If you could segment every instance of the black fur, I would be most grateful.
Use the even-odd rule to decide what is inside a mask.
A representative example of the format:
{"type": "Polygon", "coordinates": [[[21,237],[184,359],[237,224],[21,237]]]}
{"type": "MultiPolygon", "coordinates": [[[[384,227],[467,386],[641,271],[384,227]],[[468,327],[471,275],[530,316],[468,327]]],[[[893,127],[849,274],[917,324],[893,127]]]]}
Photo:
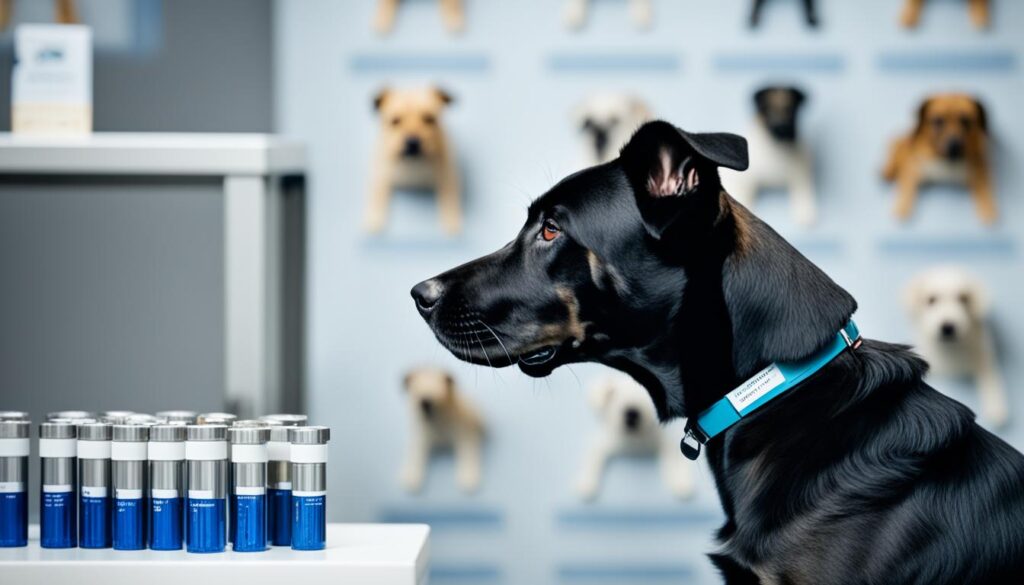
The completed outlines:
{"type": "MultiPolygon", "coordinates": [[[[501,250],[417,285],[413,293],[420,311],[445,346],[463,360],[500,367],[516,364],[529,375],[542,377],[564,362],[597,361],[629,373],[648,389],[662,420],[695,415],[771,361],[801,359],[828,343],[857,308],[853,298],[767,226],[722,192],[716,169],[721,162],[746,161],[743,139],[719,135],[713,148],[661,121],[643,125],[616,161],[569,176],[532,204],[520,235],[501,250]]],[[[1006,584],[1022,582],[1024,571],[1024,456],[975,424],[972,412],[923,383],[924,363],[904,347],[869,340],[841,355],[812,377],[709,442],[705,450],[727,519],[718,534],[722,549],[711,557],[727,584],[1006,584]]]]}

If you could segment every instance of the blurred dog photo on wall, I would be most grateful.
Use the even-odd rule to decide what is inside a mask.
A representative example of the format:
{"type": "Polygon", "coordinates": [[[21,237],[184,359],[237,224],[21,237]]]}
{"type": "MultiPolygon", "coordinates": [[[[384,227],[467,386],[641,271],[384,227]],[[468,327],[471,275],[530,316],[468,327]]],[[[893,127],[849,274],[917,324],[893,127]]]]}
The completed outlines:
{"type": "MultiPolygon", "coordinates": [[[[465,18],[463,0],[438,0],[442,19],[445,28],[451,33],[457,33],[463,31],[465,24],[465,18]]],[[[402,0],[378,0],[377,9],[374,24],[375,30],[380,34],[389,33],[394,27],[399,7],[402,0]]]]}
{"type": "Polygon", "coordinates": [[[896,203],[894,213],[899,220],[906,220],[911,216],[921,188],[928,184],[943,184],[967,187],[974,201],[978,216],[984,224],[991,225],[998,219],[989,150],[989,128],[986,110],[979,100],[969,95],[957,93],[931,95],[919,106],[915,125],[911,132],[892,142],[888,159],[883,170],[883,179],[896,184],[896,203]]]}
{"type": "MultiPolygon", "coordinates": [[[[805,20],[808,26],[815,27],[819,24],[816,4],[816,0],[789,0],[792,1],[800,1],[803,6],[805,20]]],[[[752,0],[752,5],[749,19],[749,23],[752,28],[756,28],[761,24],[762,18],[762,13],[767,0],[752,0]]]]}
{"type": "Polygon", "coordinates": [[[652,118],[651,110],[641,98],[623,93],[606,92],[590,95],[574,108],[572,118],[580,133],[584,166],[591,166],[615,159],[619,154],[619,150],[629,139],[639,126],[652,118]]]}
{"type": "Polygon", "coordinates": [[[581,471],[576,486],[577,495],[586,500],[592,500],[598,496],[605,471],[610,461],[616,457],[625,456],[657,458],[663,482],[672,495],[679,498],[688,498],[694,493],[694,483],[687,460],[680,456],[677,439],[662,428],[650,397],[643,387],[628,377],[617,375],[599,381],[590,391],[590,403],[599,419],[601,426],[584,457],[581,471]]]}
{"type": "Polygon", "coordinates": [[[931,366],[931,373],[945,377],[965,377],[970,379],[977,388],[982,418],[996,428],[1005,425],[1009,418],[1009,410],[1005,386],[1000,369],[994,338],[989,322],[989,295],[983,283],[963,269],[955,266],[940,266],[926,270],[913,278],[905,290],[905,303],[916,333],[916,348],[931,366]]]}
{"type": "Polygon", "coordinates": [[[462,225],[461,184],[454,152],[442,123],[442,113],[453,101],[451,95],[438,87],[425,87],[418,89],[382,89],[374,99],[374,107],[378,114],[380,133],[372,164],[369,200],[364,222],[366,230],[371,233],[379,233],[386,227],[392,194],[396,189],[434,190],[443,230],[450,236],[459,233],[462,225]]]}
{"type": "MultiPolygon", "coordinates": [[[[581,29],[586,22],[589,12],[592,8],[592,0],[566,0],[564,21],[569,29],[581,29]]],[[[653,18],[652,0],[624,0],[628,5],[629,15],[635,26],[640,29],[645,29],[651,26],[653,18]]]]}
{"type": "MultiPolygon", "coordinates": [[[[975,28],[980,29],[988,27],[990,23],[990,0],[960,0],[967,4],[968,13],[971,21],[975,28]]],[[[906,28],[914,28],[918,26],[927,0],[905,0],[904,6],[900,19],[901,25],[906,28]]]]}
{"type": "Polygon", "coordinates": [[[410,429],[409,442],[400,478],[402,487],[411,494],[422,490],[433,455],[438,452],[449,450],[455,455],[455,477],[458,487],[465,493],[475,492],[480,486],[482,475],[482,452],[484,436],[484,421],[479,412],[459,390],[451,374],[438,368],[421,367],[410,370],[406,375],[403,384],[406,395],[410,418],[410,429]]]}
{"type": "Polygon", "coordinates": [[[751,165],[744,172],[722,171],[722,180],[730,194],[747,207],[753,209],[758,195],[764,189],[779,189],[788,192],[793,217],[796,223],[803,226],[810,226],[816,221],[817,213],[812,151],[803,138],[799,123],[800,113],[806,100],[806,94],[797,87],[782,85],[770,85],[755,91],[753,99],[756,113],[754,121],[746,135],[751,165]]]}

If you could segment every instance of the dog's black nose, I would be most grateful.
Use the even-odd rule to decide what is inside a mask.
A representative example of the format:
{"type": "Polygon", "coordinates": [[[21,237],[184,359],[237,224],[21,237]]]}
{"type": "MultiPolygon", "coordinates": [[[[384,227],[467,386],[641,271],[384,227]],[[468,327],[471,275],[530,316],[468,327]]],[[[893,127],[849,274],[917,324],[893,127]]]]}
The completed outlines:
{"type": "Polygon", "coordinates": [[[965,153],[965,146],[963,141],[958,139],[948,141],[946,148],[946,154],[949,159],[956,160],[961,159],[965,153]]]}
{"type": "Polygon", "coordinates": [[[639,427],[641,413],[636,408],[629,408],[624,413],[624,423],[627,429],[634,430],[639,427]]]}
{"type": "Polygon", "coordinates": [[[433,414],[433,404],[430,400],[426,399],[421,399],[420,405],[421,411],[425,418],[431,418],[433,414]]]}
{"type": "Polygon", "coordinates": [[[957,334],[957,329],[955,325],[951,323],[947,322],[941,324],[940,329],[940,334],[942,338],[947,340],[954,339],[957,334]]]}
{"type": "Polygon", "coordinates": [[[407,137],[404,143],[403,151],[403,155],[408,156],[416,156],[420,154],[422,150],[422,144],[419,138],[415,137],[407,137]]]}
{"type": "Polygon", "coordinates": [[[436,279],[432,279],[421,282],[412,289],[411,293],[420,312],[427,313],[432,310],[443,295],[443,286],[436,279]]]}

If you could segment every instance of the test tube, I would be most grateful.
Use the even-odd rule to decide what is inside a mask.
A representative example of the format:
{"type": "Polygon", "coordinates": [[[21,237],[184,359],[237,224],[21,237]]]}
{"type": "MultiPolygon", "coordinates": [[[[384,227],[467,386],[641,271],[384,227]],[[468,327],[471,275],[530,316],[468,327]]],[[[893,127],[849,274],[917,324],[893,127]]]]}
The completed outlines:
{"type": "Polygon", "coordinates": [[[290,473],[293,488],[291,500],[292,509],[291,546],[293,550],[320,550],[324,548],[326,540],[326,466],[328,455],[329,428],[322,426],[288,427],[288,435],[290,446],[290,473]]]}
{"type": "Polygon", "coordinates": [[[183,503],[185,491],[185,449],[186,427],[179,424],[164,424],[151,427],[149,435],[149,486],[150,490],[149,511],[149,547],[155,550],[181,550],[183,541],[183,525],[185,514],[183,503]]]}
{"type": "Polygon", "coordinates": [[[78,426],[78,440],[77,449],[78,457],[79,501],[78,505],[79,517],[79,545],[83,548],[111,548],[112,540],[110,525],[112,512],[110,499],[111,495],[111,450],[112,426],[106,423],[87,423],[78,426]]]}
{"type": "Polygon", "coordinates": [[[44,548],[71,548],[77,546],[76,482],[77,428],[75,422],[64,420],[56,420],[42,423],[39,428],[39,452],[41,460],[40,529],[40,546],[44,548]]]}
{"type": "Polygon", "coordinates": [[[267,536],[266,491],[268,454],[267,450],[270,428],[266,426],[243,426],[234,426],[228,430],[231,446],[232,476],[231,523],[233,550],[240,552],[259,552],[267,549],[267,536]]]}
{"type": "Polygon", "coordinates": [[[148,455],[148,427],[140,425],[118,424],[113,427],[113,438],[111,451],[114,497],[114,508],[112,526],[112,540],[113,548],[119,550],[140,550],[146,548],[146,508],[144,498],[146,487],[146,471],[148,455]]]}
{"type": "Polygon", "coordinates": [[[28,513],[27,491],[28,479],[28,461],[30,453],[30,422],[26,420],[1,420],[0,425],[0,547],[22,547],[27,545],[28,513]]]}
{"type": "Polygon", "coordinates": [[[187,429],[186,452],[188,491],[187,551],[195,553],[221,552],[225,549],[226,527],[226,505],[228,466],[227,449],[227,427],[223,425],[188,425],[187,429]]]}

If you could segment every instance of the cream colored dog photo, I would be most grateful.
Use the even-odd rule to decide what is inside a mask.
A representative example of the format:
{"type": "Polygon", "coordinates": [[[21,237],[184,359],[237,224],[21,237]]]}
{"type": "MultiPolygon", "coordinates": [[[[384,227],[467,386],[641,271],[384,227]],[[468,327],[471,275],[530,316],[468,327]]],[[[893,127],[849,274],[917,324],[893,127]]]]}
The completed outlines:
{"type": "Polygon", "coordinates": [[[959,267],[943,266],[930,269],[916,276],[910,283],[905,292],[905,301],[916,331],[916,348],[931,366],[931,373],[946,377],[969,377],[978,390],[982,418],[994,426],[1002,426],[1008,421],[1009,415],[1005,385],[1000,370],[993,336],[988,322],[989,312],[988,294],[982,282],[959,267]]]}
{"type": "Polygon", "coordinates": [[[672,494],[679,498],[689,498],[694,492],[694,483],[687,460],[683,457],[678,446],[678,437],[673,437],[661,427],[653,404],[646,390],[630,378],[616,375],[600,382],[590,391],[590,402],[600,420],[601,427],[585,456],[576,489],[580,497],[590,501],[597,497],[606,468],[612,459],[619,456],[654,457],[658,459],[663,482],[672,494]]]}
{"type": "MultiPolygon", "coordinates": [[[[451,33],[461,32],[465,25],[465,18],[463,0],[439,0],[442,21],[446,29],[451,33]]],[[[379,0],[374,25],[375,30],[380,34],[389,33],[394,27],[399,6],[401,0],[379,0]]]]}
{"type": "MultiPolygon", "coordinates": [[[[572,29],[581,29],[586,22],[588,13],[591,8],[591,0],[568,0],[565,9],[565,24],[572,29]]],[[[625,0],[629,5],[629,14],[635,26],[641,29],[645,29],[651,26],[653,13],[651,0],[625,0]]]]}
{"type": "Polygon", "coordinates": [[[629,141],[635,131],[644,123],[652,119],[651,111],[647,104],[639,97],[627,94],[609,92],[590,95],[574,108],[573,119],[579,130],[582,141],[583,159],[584,166],[591,166],[611,161],[618,157],[621,147],[629,141]]]}
{"type": "Polygon", "coordinates": [[[409,492],[419,492],[423,487],[433,454],[440,451],[452,450],[455,460],[455,477],[458,488],[467,493],[476,491],[480,486],[482,474],[482,447],[484,436],[484,422],[477,410],[459,391],[452,376],[443,370],[423,367],[411,370],[406,376],[404,382],[411,422],[410,439],[401,476],[401,485],[409,492]]]}
{"type": "Polygon", "coordinates": [[[444,90],[434,87],[402,90],[384,89],[378,93],[374,101],[380,124],[380,135],[374,156],[368,205],[364,223],[369,233],[379,233],[386,227],[392,194],[395,189],[432,190],[435,194],[442,227],[447,234],[454,235],[461,230],[462,221],[460,180],[454,152],[442,125],[442,114],[453,98],[444,90]]]}

